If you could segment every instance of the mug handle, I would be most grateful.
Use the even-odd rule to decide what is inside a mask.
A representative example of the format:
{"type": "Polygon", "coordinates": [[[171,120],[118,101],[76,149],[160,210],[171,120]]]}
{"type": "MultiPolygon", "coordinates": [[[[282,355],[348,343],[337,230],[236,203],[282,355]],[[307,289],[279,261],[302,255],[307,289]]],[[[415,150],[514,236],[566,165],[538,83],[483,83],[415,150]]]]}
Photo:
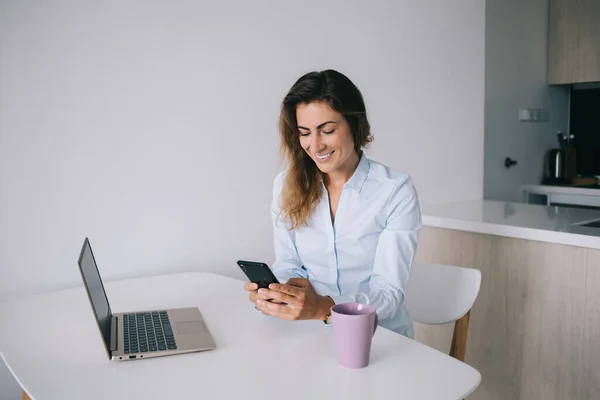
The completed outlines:
{"type": "Polygon", "coordinates": [[[373,331],[373,335],[375,334],[378,324],[378,317],[377,312],[373,313],[375,314],[374,326],[373,331]]]}

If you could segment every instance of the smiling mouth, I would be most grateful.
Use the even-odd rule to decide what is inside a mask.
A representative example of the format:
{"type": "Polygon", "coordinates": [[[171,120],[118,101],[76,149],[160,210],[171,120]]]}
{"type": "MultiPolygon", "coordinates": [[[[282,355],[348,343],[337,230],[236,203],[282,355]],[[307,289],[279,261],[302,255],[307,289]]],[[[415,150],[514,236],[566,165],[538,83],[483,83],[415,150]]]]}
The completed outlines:
{"type": "Polygon", "coordinates": [[[331,152],[323,155],[319,155],[315,154],[316,158],[319,160],[328,160],[326,159],[330,158],[334,151],[331,152]]]}

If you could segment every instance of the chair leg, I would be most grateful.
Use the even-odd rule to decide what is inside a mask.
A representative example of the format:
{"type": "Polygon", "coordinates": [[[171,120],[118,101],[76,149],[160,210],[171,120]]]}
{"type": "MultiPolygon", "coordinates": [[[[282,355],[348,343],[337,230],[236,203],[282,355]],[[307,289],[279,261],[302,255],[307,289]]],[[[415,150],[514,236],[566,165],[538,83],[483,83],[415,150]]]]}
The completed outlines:
{"type": "Polygon", "coordinates": [[[455,322],[455,324],[451,346],[450,352],[450,356],[464,362],[465,358],[467,338],[468,329],[469,325],[470,313],[470,309],[464,316],[455,322]]]}
{"type": "Polygon", "coordinates": [[[29,396],[23,391],[22,392],[22,400],[31,400],[29,396]]]}

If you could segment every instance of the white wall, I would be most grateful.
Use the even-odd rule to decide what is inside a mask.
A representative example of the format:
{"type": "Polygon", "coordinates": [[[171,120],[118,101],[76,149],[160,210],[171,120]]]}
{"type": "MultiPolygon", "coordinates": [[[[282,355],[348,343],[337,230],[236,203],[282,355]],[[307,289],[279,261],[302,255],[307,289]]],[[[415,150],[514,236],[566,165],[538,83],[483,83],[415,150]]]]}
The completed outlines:
{"type": "Polygon", "coordinates": [[[447,0],[368,2],[358,0],[285,2],[247,1],[198,2],[188,1],[55,1],[0,2],[0,300],[81,284],[75,264],[83,238],[89,235],[105,280],[185,270],[208,270],[243,277],[234,264],[238,257],[272,261],[270,214],[271,185],[278,168],[276,128],[280,102],[293,81],[308,70],[334,68],[346,73],[361,88],[366,99],[375,138],[370,156],[414,175],[422,204],[483,197],[484,0],[447,0]]]}
{"type": "Polygon", "coordinates": [[[568,90],[564,87],[551,87],[546,84],[548,0],[486,0],[485,121],[485,156],[484,197],[490,199],[520,201],[519,188],[522,184],[540,184],[543,176],[544,154],[548,149],[558,147],[556,131],[566,132],[568,127],[568,90]],[[545,108],[549,110],[550,118],[549,122],[519,122],[517,115],[519,107],[545,108]],[[505,168],[503,160],[507,157],[518,160],[518,164],[510,169],[505,168]]]}

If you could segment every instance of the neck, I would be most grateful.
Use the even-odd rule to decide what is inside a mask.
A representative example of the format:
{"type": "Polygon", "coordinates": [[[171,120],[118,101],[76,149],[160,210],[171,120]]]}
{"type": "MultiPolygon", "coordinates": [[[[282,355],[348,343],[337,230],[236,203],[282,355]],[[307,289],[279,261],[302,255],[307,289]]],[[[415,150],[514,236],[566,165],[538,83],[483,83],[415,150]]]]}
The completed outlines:
{"type": "Polygon", "coordinates": [[[346,163],[336,170],[324,175],[324,181],[327,186],[333,186],[338,187],[342,186],[351,178],[355,171],[359,163],[360,159],[359,155],[355,151],[353,153],[346,162],[346,163]]]}

